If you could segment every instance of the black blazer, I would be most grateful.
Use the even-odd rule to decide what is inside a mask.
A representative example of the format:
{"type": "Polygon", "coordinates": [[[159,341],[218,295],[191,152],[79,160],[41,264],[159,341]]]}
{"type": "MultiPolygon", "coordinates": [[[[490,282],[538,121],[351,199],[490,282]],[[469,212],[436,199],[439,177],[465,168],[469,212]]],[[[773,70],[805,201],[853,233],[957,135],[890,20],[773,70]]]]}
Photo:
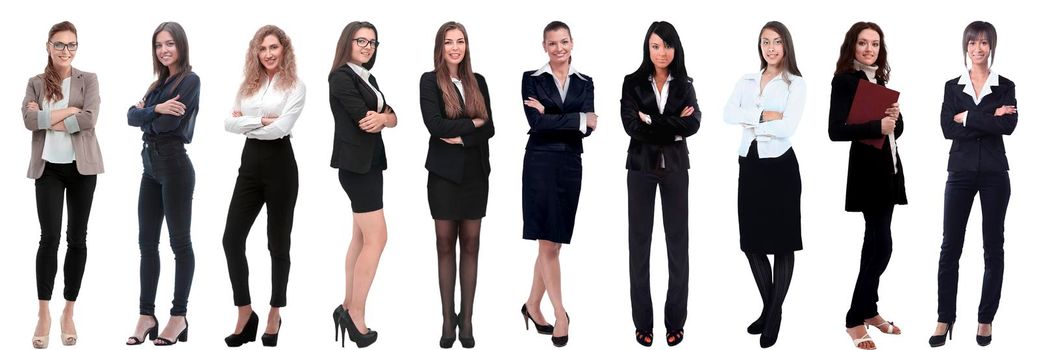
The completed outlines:
{"type": "Polygon", "coordinates": [[[536,76],[531,76],[537,71],[526,71],[522,77],[522,96],[524,102],[530,97],[537,99],[544,107],[544,115],[533,107],[523,106],[530,129],[526,150],[555,151],[583,153],[582,139],[594,131],[588,127],[583,134],[580,130],[580,113],[594,112],[594,86],[591,77],[580,74],[570,76],[565,103],[561,100],[554,76],[550,71],[536,76]]]}
{"type": "MultiPolygon", "coordinates": [[[[339,168],[361,174],[367,173],[371,170],[385,170],[387,166],[384,146],[381,133],[369,133],[359,128],[359,123],[368,111],[377,111],[378,103],[376,94],[349,65],[344,65],[329,74],[329,101],[335,124],[333,150],[330,167],[339,168]]],[[[369,82],[378,89],[378,85],[374,75],[369,75],[369,82]]],[[[380,113],[391,109],[386,103],[380,113]]]]}
{"type": "Polygon", "coordinates": [[[983,97],[979,104],[975,105],[973,97],[963,92],[965,84],[958,84],[959,77],[946,82],[940,122],[945,138],[953,141],[949,154],[948,171],[1009,171],[1002,135],[1009,135],[1015,130],[1018,120],[1018,114],[1009,114],[998,117],[994,115],[996,109],[1004,105],[1016,106],[1015,83],[999,75],[998,86],[991,87],[991,93],[983,97]],[[966,126],[953,122],[954,115],[968,111],[966,126]]]}
{"type": "MultiPolygon", "coordinates": [[[[828,133],[831,141],[855,141],[867,139],[885,138],[883,148],[879,150],[862,142],[852,142],[850,148],[846,192],[846,210],[856,212],[897,204],[907,204],[901,158],[896,154],[897,165],[892,163],[890,142],[881,131],[881,124],[879,120],[861,124],[850,125],[846,123],[857,88],[859,79],[868,79],[865,73],[860,70],[850,73],[837,74],[832,78],[828,133]]],[[[903,132],[904,124],[900,114],[895,129],[896,140],[903,132]]],[[[878,80],[878,84],[883,86],[886,82],[878,80]]]]}
{"type": "MultiPolygon", "coordinates": [[[[447,119],[441,90],[437,84],[435,72],[425,72],[420,79],[420,106],[424,122],[430,134],[429,143],[425,167],[430,172],[457,183],[462,182],[466,158],[466,149],[476,149],[485,175],[489,175],[490,170],[488,140],[495,133],[491,115],[491,107],[487,85],[483,77],[479,74],[475,74],[478,87],[484,97],[484,101],[488,114],[486,122],[482,127],[475,127],[470,117],[463,115],[456,119],[447,119]],[[440,138],[461,137],[463,144],[459,145],[448,144],[440,138]]],[[[455,93],[461,95],[456,88],[455,93]]]]}
{"type": "Polygon", "coordinates": [[[696,133],[700,127],[701,113],[691,78],[684,81],[676,79],[671,81],[667,100],[665,104],[664,113],[660,113],[656,101],[653,84],[647,77],[630,74],[623,79],[621,104],[621,117],[625,131],[631,138],[628,149],[626,168],[630,170],[643,171],[662,169],[666,171],[683,170],[689,169],[689,154],[686,138],[696,133]],[[681,112],[687,106],[692,106],[696,109],[691,117],[680,117],[681,112]],[[649,115],[652,123],[647,125],[639,119],[639,112],[649,115]],[[675,136],[682,136],[682,141],[675,141],[675,136]]]}

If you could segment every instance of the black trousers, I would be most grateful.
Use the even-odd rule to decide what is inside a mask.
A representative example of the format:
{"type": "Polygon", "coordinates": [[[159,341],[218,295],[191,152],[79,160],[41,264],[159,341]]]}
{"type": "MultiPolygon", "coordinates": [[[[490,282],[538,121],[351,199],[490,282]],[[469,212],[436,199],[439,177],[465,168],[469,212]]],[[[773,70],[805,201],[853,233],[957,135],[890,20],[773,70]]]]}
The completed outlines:
{"type": "Polygon", "coordinates": [[[1010,180],[1007,172],[950,172],[946,183],[943,234],[938,275],[938,322],[951,323],[956,320],[956,303],[959,261],[962,252],[967,222],[976,195],[980,192],[982,213],[982,234],[984,254],[984,272],[981,299],[978,312],[978,323],[992,323],[999,305],[1004,269],[1004,224],[1011,191],[1010,180]]]}
{"type": "Polygon", "coordinates": [[[195,172],[181,141],[168,139],[146,142],[142,151],[143,171],[140,189],[138,209],[139,223],[139,243],[141,254],[140,277],[141,288],[140,303],[140,315],[154,315],[156,292],[160,271],[160,261],[158,247],[163,220],[165,219],[169,233],[171,247],[175,256],[175,268],[174,291],[171,314],[177,316],[187,315],[187,300],[190,292],[195,264],[190,232],[193,191],[195,183],[195,172]]]}
{"type": "Polygon", "coordinates": [[[272,288],[270,303],[271,307],[285,307],[286,295],[290,266],[290,236],[299,184],[297,166],[289,137],[275,140],[247,139],[241,158],[241,165],[228,212],[223,238],[223,244],[236,306],[250,305],[249,270],[246,254],[246,240],[250,230],[262,207],[267,206],[267,226],[268,248],[272,262],[271,284],[272,288]]]}
{"type": "Polygon", "coordinates": [[[846,316],[846,328],[850,328],[863,325],[865,320],[879,314],[877,303],[879,299],[878,293],[880,278],[888,265],[892,252],[891,224],[894,204],[882,207],[868,209],[862,211],[865,222],[865,231],[858,276],[855,286],[850,307],[846,316]]]}
{"type": "Polygon", "coordinates": [[[64,266],[64,298],[68,301],[76,301],[79,293],[87,256],[86,240],[88,221],[94,192],[96,185],[96,175],[81,175],[78,171],[75,162],[68,164],[58,164],[47,162],[41,177],[35,180],[37,211],[41,229],[41,237],[36,258],[36,275],[38,295],[38,300],[51,300],[58,264],[57,257],[60,244],[63,203],[67,199],[68,214],[67,231],[67,248],[64,266]]]}
{"type": "Polygon", "coordinates": [[[669,331],[683,329],[687,315],[688,286],[689,282],[688,226],[688,193],[689,181],[688,170],[674,171],[628,171],[627,180],[628,193],[630,294],[632,307],[632,316],[636,329],[650,331],[653,327],[653,310],[650,289],[650,251],[652,239],[654,211],[657,188],[659,185],[668,259],[669,281],[665,309],[665,326],[669,331]]]}

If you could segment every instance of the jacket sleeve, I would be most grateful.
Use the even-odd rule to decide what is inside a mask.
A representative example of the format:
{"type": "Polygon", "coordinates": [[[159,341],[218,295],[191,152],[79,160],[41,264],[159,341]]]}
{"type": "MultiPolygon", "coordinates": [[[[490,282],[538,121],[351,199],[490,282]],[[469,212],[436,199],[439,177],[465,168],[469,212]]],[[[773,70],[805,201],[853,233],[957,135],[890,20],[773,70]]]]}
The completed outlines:
{"type": "MultiPolygon", "coordinates": [[[[463,147],[474,147],[486,142],[495,135],[495,131],[492,116],[492,109],[491,107],[489,91],[485,81],[481,75],[476,75],[476,79],[480,90],[483,96],[485,105],[487,112],[487,117],[484,125],[472,132],[461,136],[463,147]]],[[[464,118],[468,121],[471,123],[470,119],[464,118]]]]}
{"type": "Polygon", "coordinates": [[[434,73],[425,73],[420,80],[420,107],[424,123],[431,136],[438,138],[451,138],[469,134],[473,132],[476,128],[470,118],[447,119],[442,113],[442,98],[436,81],[436,77],[434,73]]]}
{"type": "MultiPolygon", "coordinates": [[[[994,135],[1011,135],[1016,128],[1018,120],[1018,113],[1006,114],[1002,116],[994,116],[995,110],[981,110],[976,108],[968,108],[969,121],[966,126],[966,128],[994,135]]],[[[1017,104],[1015,92],[1016,88],[1011,82],[1008,87],[1000,105],[1009,105],[1016,106],[1017,104]]]]}
{"type": "Polygon", "coordinates": [[[31,131],[50,129],[50,116],[48,112],[41,110],[33,111],[29,111],[27,107],[28,103],[35,102],[39,105],[40,103],[38,99],[39,94],[36,90],[31,77],[28,82],[23,100],[21,106],[21,110],[23,117],[24,126],[31,131]]]}
{"type": "Polygon", "coordinates": [[[647,124],[642,121],[639,116],[638,97],[635,91],[635,84],[631,79],[635,79],[630,76],[625,78],[622,88],[622,96],[620,102],[620,114],[622,123],[625,131],[631,138],[641,142],[654,143],[660,143],[668,141],[667,135],[660,135],[658,130],[647,124]]]}
{"type": "MultiPolygon", "coordinates": [[[[546,113],[542,114],[535,108],[524,105],[524,111],[532,133],[536,133],[548,131],[550,132],[563,131],[579,131],[581,124],[581,113],[577,112],[557,114],[546,113]]],[[[536,82],[529,72],[524,72],[522,79],[522,101],[526,101],[531,97],[543,102],[551,97],[538,95],[535,86],[536,82]]]]}
{"type": "Polygon", "coordinates": [[[100,103],[99,90],[97,76],[93,73],[84,73],[85,81],[83,101],[83,105],[80,111],[68,117],[64,120],[66,129],[70,134],[74,134],[84,130],[92,129],[95,127],[100,103]]]}
{"type": "Polygon", "coordinates": [[[694,87],[691,80],[687,80],[684,84],[688,84],[687,88],[682,97],[683,102],[680,106],[676,114],[666,115],[655,115],[651,114],[651,127],[656,128],[664,134],[670,134],[685,137],[691,136],[697,132],[699,128],[702,114],[698,105],[694,87]],[[687,106],[692,106],[694,109],[693,115],[687,117],[683,117],[679,114],[687,106]]]}

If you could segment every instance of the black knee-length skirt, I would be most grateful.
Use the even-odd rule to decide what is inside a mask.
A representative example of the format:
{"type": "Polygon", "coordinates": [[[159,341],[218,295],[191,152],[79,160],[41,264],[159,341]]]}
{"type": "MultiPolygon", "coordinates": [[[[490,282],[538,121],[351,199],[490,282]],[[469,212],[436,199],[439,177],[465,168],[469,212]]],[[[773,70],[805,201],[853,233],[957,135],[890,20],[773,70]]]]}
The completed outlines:
{"type": "Polygon", "coordinates": [[[522,182],[523,238],[533,240],[546,240],[558,243],[570,243],[573,233],[581,188],[582,174],[582,162],[580,154],[570,152],[528,151],[524,157],[522,182]]]}
{"type": "Polygon", "coordinates": [[[801,183],[797,158],[792,148],[779,157],[773,158],[758,158],[757,143],[753,142],[747,156],[739,158],[738,210],[741,248],[744,252],[772,254],[802,250],[800,205],[801,183]]]}
{"type": "Polygon", "coordinates": [[[463,178],[461,182],[457,183],[430,172],[427,181],[427,195],[432,219],[443,220],[461,220],[482,219],[486,214],[489,188],[488,177],[481,165],[475,158],[467,155],[463,173],[463,178]]]}

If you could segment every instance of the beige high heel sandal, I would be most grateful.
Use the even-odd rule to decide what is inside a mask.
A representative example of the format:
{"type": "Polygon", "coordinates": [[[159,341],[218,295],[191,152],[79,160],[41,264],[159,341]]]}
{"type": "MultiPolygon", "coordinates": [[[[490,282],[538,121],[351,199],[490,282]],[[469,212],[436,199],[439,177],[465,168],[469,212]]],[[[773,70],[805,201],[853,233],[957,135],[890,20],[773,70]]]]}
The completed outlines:
{"type": "Polygon", "coordinates": [[[32,341],[33,348],[38,349],[46,349],[49,345],[49,335],[45,335],[47,336],[33,336],[32,341]]]}

